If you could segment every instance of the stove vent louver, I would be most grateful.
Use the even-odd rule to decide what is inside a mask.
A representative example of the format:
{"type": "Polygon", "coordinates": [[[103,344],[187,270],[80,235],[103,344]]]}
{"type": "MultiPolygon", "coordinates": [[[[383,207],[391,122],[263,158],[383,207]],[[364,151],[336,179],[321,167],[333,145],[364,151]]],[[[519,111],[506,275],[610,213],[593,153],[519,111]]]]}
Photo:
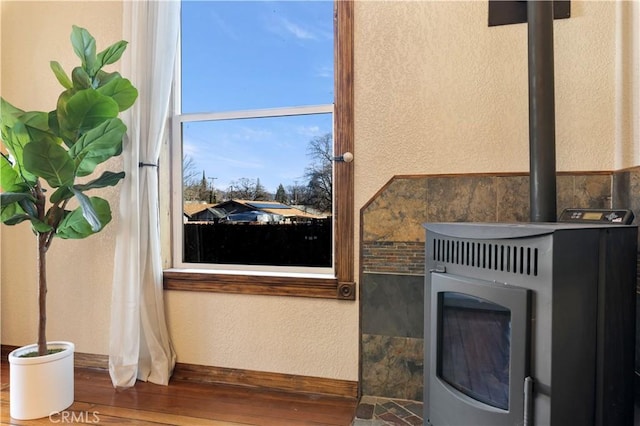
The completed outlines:
{"type": "Polygon", "coordinates": [[[525,246],[452,239],[436,238],[433,241],[432,256],[434,261],[498,271],[504,271],[522,275],[538,276],[538,248],[525,246]]]}

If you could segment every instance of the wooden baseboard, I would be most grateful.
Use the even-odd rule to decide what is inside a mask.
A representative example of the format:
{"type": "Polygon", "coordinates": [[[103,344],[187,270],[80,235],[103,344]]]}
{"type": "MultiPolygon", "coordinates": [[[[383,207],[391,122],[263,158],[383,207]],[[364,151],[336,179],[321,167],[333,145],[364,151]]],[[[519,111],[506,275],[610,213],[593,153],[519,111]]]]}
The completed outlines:
{"type": "Polygon", "coordinates": [[[107,355],[91,354],[87,353],[75,352],[74,355],[74,366],[80,368],[94,368],[108,370],[109,360],[107,355]]]}
{"type": "MultiPolygon", "coordinates": [[[[358,388],[358,382],[352,381],[276,373],[255,371],[189,364],[177,363],[172,376],[172,380],[187,381],[197,383],[218,384],[251,387],[269,390],[321,395],[326,395],[347,398],[357,398],[358,388]]],[[[108,369],[108,356],[104,355],[74,352],[74,365],[78,368],[85,368],[108,369]]],[[[6,362],[8,354],[19,346],[5,345],[0,345],[2,362],[6,362]]]]}
{"type": "Polygon", "coordinates": [[[205,383],[215,383],[254,387],[258,388],[300,393],[319,394],[351,398],[357,398],[358,383],[353,381],[294,375],[217,367],[176,363],[172,379],[205,383]]]}

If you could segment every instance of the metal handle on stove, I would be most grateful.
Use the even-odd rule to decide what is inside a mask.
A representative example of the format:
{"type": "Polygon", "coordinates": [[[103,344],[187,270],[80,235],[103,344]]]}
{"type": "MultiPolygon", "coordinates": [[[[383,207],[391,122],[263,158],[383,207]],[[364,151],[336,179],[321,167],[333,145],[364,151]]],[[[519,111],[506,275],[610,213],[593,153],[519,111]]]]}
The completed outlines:
{"type": "Polygon", "coordinates": [[[533,388],[534,380],[529,376],[524,379],[524,411],[523,426],[529,426],[533,425],[533,388]]]}

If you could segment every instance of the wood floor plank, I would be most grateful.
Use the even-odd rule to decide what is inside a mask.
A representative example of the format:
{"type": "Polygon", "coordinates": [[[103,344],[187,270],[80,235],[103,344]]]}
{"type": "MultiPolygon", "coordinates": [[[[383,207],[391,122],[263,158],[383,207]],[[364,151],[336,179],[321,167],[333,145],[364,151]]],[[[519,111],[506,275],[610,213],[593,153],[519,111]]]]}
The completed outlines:
{"type": "MultiPolygon", "coordinates": [[[[270,392],[264,392],[256,389],[234,386],[213,387],[207,384],[197,384],[182,382],[172,382],[169,387],[159,387],[153,384],[141,383],[137,386],[124,392],[135,390],[138,395],[149,393],[149,398],[162,400],[164,398],[170,400],[179,392],[182,405],[192,410],[213,410],[218,412],[239,411],[254,415],[263,416],[268,413],[277,418],[291,418],[298,419],[300,415],[307,416],[306,420],[315,420],[315,411],[322,410],[332,414],[322,413],[322,418],[336,415],[341,416],[349,414],[351,403],[345,403],[343,398],[320,397],[303,394],[294,394],[274,391],[270,392]]],[[[159,405],[164,405],[161,401],[159,405]]]]}
{"type": "Polygon", "coordinates": [[[155,424],[183,426],[195,425],[204,426],[251,426],[251,424],[243,423],[229,422],[177,415],[169,413],[162,413],[151,411],[129,409],[125,408],[92,404],[80,402],[75,402],[70,409],[81,413],[89,413],[100,419],[99,423],[102,423],[102,418],[111,418],[134,421],[138,424],[155,424]]]}
{"type": "MultiPolygon", "coordinates": [[[[173,381],[167,386],[138,382],[134,387],[126,389],[113,389],[107,370],[87,368],[76,368],[75,401],[68,411],[77,420],[95,413],[100,419],[100,424],[235,426],[349,426],[354,418],[356,399],[321,395],[302,394],[253,388],[244,386],[233,386],[173,381]]],[[[5,362],[0,370],[2,381],[0,425],[52,425],[48,418],[31,421],[17,421],[9,417],[8,367],[5,362]]],[[[90,417],[86,423],[95,423],[90,417]]]]}
{"type": "MultiPolygon", "coordinates": [[[[335,409],[340,415],[340,407],[316,403],[312,401],[300,401],[297,396],[264,394],[249,390],[227,387],[212,390],[210,385],[193,385],[185,386],[180,383],[173,383],[167,387],[143,383],[139,383],[133,388],[119,391],[90,388],[77,390],[77,399],[105,405],[115,405],[132,409],[148,409],[165,413],[171,412],[183,415],[206,418],[214,418],[222,420],[254,423],[259,419],[272,418],[277,420],[286,419],[301,421],[323,421],[328,423],[329,417],[334,417],[335,409]],[[314,413],[320,407],[331,409],[332,413],[314,413]]],[[[343,416],[348,411],[343,411],[343,416]]]]}

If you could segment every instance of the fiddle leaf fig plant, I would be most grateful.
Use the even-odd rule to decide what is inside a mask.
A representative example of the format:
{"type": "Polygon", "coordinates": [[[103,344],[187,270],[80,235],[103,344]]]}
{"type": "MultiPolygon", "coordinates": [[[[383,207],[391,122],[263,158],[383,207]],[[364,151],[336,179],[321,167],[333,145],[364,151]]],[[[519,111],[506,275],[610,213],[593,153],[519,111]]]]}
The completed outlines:
{"type": "Polygon", "coordinates": [[[38,341],[38,356],[47,354],[46,325],[46,254],[54,238],[82,239],[101,231],[112,219],[108,200],[87,194],[98,189],[117,185],[125,176],[124,172],[103,171],[99,176],[94,176],[97,166],[122,153],[123,138],[127,128],[118,116],[133,105],[138,95],[137,89],[117,72],[107,72],[103,68],[118,61],[127,47],[127,41],[120,41],[97,53],[95,38],[85,29],[73,25],[71,36],[72,48],[82,64],[74,68],[69,76],[57,61],[49,63],[57,81],[64,87],[54,110],[47,112],[21,110],[0,97],[0,134],[4,148],[0,158],[0,182],[3,190],[0,196],[0,221],[9,226],[28,221],[37,239],[38,253],[39,320],[38,341]]]}

